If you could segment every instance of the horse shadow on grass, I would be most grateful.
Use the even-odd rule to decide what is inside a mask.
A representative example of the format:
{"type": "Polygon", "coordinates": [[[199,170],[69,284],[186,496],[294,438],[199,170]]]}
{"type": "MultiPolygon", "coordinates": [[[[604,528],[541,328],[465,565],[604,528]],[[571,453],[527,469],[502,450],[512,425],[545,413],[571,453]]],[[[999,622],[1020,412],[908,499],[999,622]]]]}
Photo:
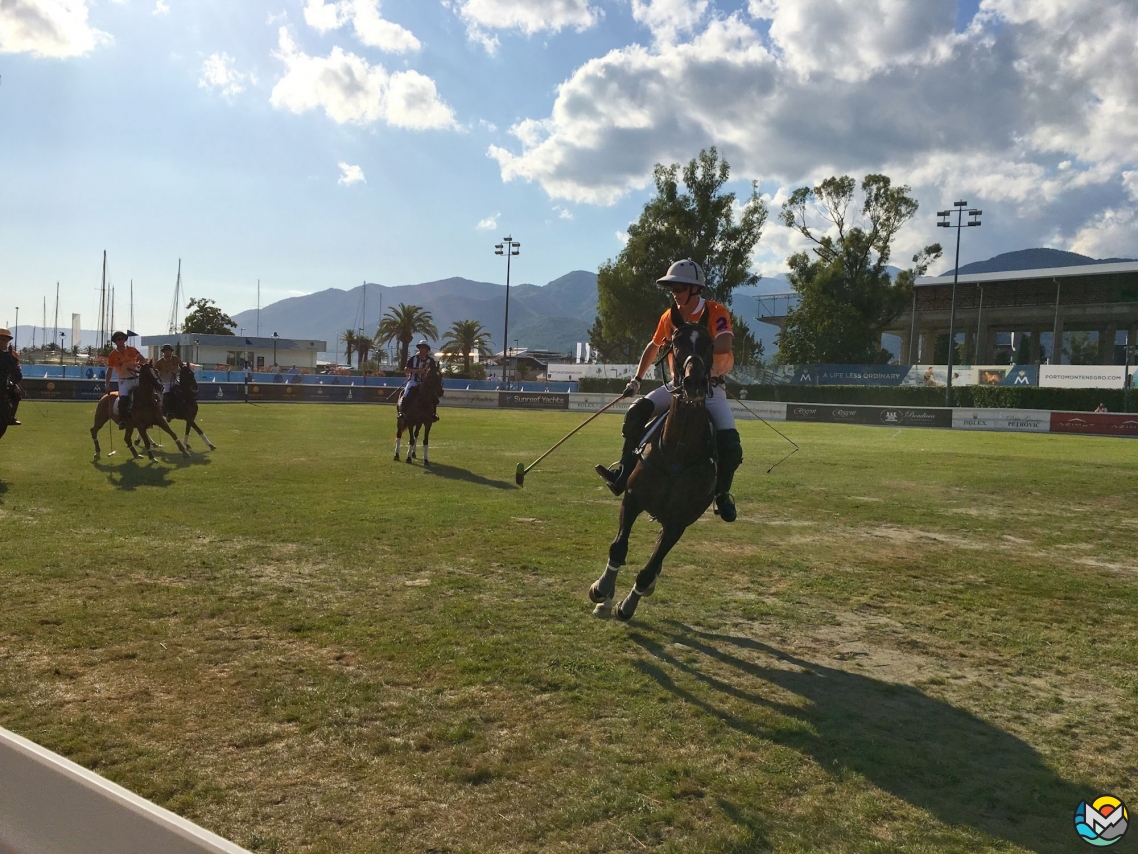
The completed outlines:
{"type": "Polygon", "coordinates": [[[741,733],[773,742],[809,756],[830,774],[845,769],[861,775],[877,787],[937,817],[944,825],[968,827],[1035,852],[1069,851],[1079,846],[1071,817],[1080,800],[1098,795],[1058,776],[1032,746],[980,718],[910,686],[890,683],[809,662],[753,639],[704,632],[670,620],[661,637],[649,637],[637,630],[629,636],[650,656],[635,666],[667,691],[704,710],[741,733]],[[739,718],[706,697],[676,684],[675,672],[697,681],[710,690],[778,713],[805,725],[770,729],[739,718]],[[668,652],[676,643],[730,668],[737,676],[761,680],[803,699],[805,704],[782,703],[738,687],[747,680],[725,679],[707,674],[668,652]],[[769,666],[749,659],[756,653],[772,660],[769,666]]]}
{"type": "Polygon", "coordinates": [[[166,488],[174,483],[168,478],[172,473],[188,467],[208,465],[212,462],[208,456],[193,454],[190,458],[162,456],[154,463],[144,457],[140,459],[128,458],[123,463],[111,464],[99,461],[93,463],[95,469],[106,474],[109,484],[123,491],[133,491],[141,487],[166,488]]]}
{"type": "Polygon", "coordinates": [[[481,486],[488,486],[493,488],[515,490],[514,484],[504,481],[491,479],[475,473],[463,468],[432,462],[429,467],[424,465],[423,469],[424,473],[466,482],[481,486]]]}

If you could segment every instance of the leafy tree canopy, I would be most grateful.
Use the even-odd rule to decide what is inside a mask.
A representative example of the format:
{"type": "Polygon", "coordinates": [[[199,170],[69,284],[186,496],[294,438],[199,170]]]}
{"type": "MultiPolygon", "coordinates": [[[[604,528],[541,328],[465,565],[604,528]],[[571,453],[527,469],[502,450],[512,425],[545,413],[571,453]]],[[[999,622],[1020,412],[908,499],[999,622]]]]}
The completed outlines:
{"type": "Polygon", "coordinates": [[[712,148],[702,151],[681,170],[680,164],[654,166],[655,196],[646,205],[638,221],[629,227],[627,243],[616,259],[603,263],[598,272],[598,314],[590,333],[590,341],[606,362],[636,362],[670,299],[670,293],[654,284],[674,261],[689,258],[700,264],[707,278],[706,296],[729,305],[735,288],[756,283],[760,277],[750,272],[750,259],[766,221],[767,209],[753,181],[739,221],[735,221],[736,194],[722,191],[730,176],[729,164],[712,148]]]}
{"type": "Polygon", "coordinates": [[[888,362],[890,353],[879,348],[880,331],[903,310],[911,297],[913,283],[942,252],[940,244],[931,244],[912,257],[913,266],[891,279],[887,269],[896,232],[917,213],[918,203],[909,196],[909,186],[893,187],[888,176],[872,174],[862,180],[860,220],[849,212],[858,185],[851,176],[830,177],[814,188],[798,187],[783,205],[780,220],[813,242],[812,253],[800,252],[788,257],[788,281],[803,296],[799,305],[788,313],[786,324],[779,337],[779,360],[785,364],[820,362],[846,364],[888,362]]]}
{"type": "Polygon", "coordinates": [[[453,323],[451,328],[443,336],[444,344],[442,351],[446,356],[448,363],[462,363],[462,376],[471,377],[472,354],[477,354],[481,361],[492,355],[489,335],[480,322],[473,320],[460,320],[453,323]]]}
{"type": "Polygon", "coordinates": [[[182,328],[182,333],[191,333],[221,335],[234,335],[233,329],[237,327],[236,322],[217,307],[213,300],[206,298],[191,298],[186,306],[187,312],[183,321],[182,328]]]}
{"type": "Polygon", "coordinates": [[[430,312],[419,306],[400,303],[395,307],[389,308],[381,320],[377,330],[376,339],[382,346],[393,341],[398,342],[401,356],[400,367],[406,364],[410,343],[416,335],[423,335],[433,340],[439,336],[430,312]]]}

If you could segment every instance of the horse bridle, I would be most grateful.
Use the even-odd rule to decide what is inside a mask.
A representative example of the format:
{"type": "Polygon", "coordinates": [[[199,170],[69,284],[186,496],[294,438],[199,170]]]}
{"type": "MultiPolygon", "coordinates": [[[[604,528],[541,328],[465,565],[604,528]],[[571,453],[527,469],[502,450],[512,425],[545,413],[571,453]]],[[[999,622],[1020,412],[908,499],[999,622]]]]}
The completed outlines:
{"type": "MultiPolygon", "coordinates": [[[[686,356],[676,371],[677,356],[675,352],[678,336],[685,327],[679,327],[673,333],[668,352],[664,354],[664,359],[671,354],[673,370],[671,394],[683,401],[689,401],[687,393],[683,385],[683,381],[686,377],[688,367],[693,360],[699,364],[702,369],[702,376],[701,389],[705,397],[711,394],[711,380],[710,367],[699,354],[693,351],[686,356]]],[[[697,326],[694,324],[688,324],[685,326],[697,326]]]]}

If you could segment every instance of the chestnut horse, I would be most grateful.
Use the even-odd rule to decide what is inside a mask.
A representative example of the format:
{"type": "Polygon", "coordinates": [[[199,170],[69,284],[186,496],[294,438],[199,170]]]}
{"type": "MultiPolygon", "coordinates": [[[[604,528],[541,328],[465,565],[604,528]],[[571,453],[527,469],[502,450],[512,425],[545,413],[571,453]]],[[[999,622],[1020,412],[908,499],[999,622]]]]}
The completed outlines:
{"type": "Polygon", "coordinates": [[[195,430],[211,451],[216,449],[206,435],[196,423],[196,416],[198,412],[198,382],[192,368],[187,364],[183,364],[168,399],[164,401],[164,414],[168,421],[178,419],[186,422],[184,441],[185,448],[190,449],[190,429],[195,430]]]}
{"type": "Polygon", "coordinates": [[[672,401],[662,423],[650,428],[641,456],[629,479],[620,510],[618,535],[610,546],[608,563],[601,577],[590,587],[589,596],[599,617],[612,614],[618,572],[625,562],[630,532],[637,517],[646,510],[663,528],[649,561],[638,574],[633,588],[615,610],[617,618],[630,620],[640,599],[653,593],[664,559],[690,525],[700,518],[713,501],[716,482],[716,447],[714,431],[705,403],[710,390],[710,373],[713,355],[713,340],[703,324],[685,323],[674,307],[671,318],[676,328],[670,343],[673,380],[672,401]]]}
{"type": "Polygon", "coordinates": [[[397,429],[394,457],[395,462],[399,460],[402,435],[406,429],[409,434],[409,444],[406,462],[411,463],[416,457],[416,442],[421,428],[425,428],[423,436],[423,464],[429,467],[429,436],[436,412],[439,400],[444,395],[441,374],[437,363],[432,360],[431,366],[417,388],[413,389],[406,401],[401,394],[398,404],[397,429]]]}
{"type": "Polygon", "coordinates": [[[141,457],[132,441],[134,431],[138,430],[144,442],[147,455],[152,462],[156,459],[152,450],[152,442],[147,434],[148,428],[157,425],[172,437],[184,457],[190,456],[185,447],[172,430],[163,415],[161,403],[162,384],[157,371],[150,360],[139,366],[139,382],[133,393],[133,400],[128,417],[124,421],[115,410],[114,404],[118,397],[117,391],[104,394],[97,404],[94,423],[90,431],[95,447],[94,460],[99,460],[101,451],[97,433],[108,420],[125,428],[124,442],[136,460],[141,457]]]}

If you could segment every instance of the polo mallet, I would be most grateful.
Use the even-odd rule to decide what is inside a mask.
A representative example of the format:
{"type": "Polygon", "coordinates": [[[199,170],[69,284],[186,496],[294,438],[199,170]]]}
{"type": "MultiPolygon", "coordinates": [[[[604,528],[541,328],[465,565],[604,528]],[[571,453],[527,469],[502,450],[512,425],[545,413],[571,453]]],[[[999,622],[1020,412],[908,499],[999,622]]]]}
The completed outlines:
{"type": "Polygon", "coordinates": [[[515,475],[516,484],[520,487],[524,486],[524,476],[542,460],[598,416],[606,411],[625,398],[624,394],[613,400],[588,418],[560,440],[528,466],[518,462],[515,475]]]}
{"type": "Polygon", "coordinates": [[[799,446],[792,440],[760,416],[753,411],[749,409],[743,401],[728,391],[725,383],[723,387],[728,396],[739,402],[742,407],[751,415],[764,423],[793,446],[793,450],[766,470],[768,474],[778,465],[800,450],[799,446]]]}

